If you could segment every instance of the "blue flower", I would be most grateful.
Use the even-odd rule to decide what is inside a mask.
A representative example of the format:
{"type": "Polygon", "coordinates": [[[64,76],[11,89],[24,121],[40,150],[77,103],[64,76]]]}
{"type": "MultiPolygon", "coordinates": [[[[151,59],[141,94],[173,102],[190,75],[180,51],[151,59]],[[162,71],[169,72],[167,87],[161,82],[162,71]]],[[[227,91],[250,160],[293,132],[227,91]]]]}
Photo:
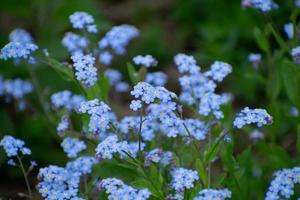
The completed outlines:
{"type": "Polygon", "coordinates": [[[62,147],[65,153],[67,153],[67,155],[70,159],[71,158],[77,157],[78,153],[79,153],[85,149],[87,148],[86,144],[82,141],[76,138],[72,138],[69,137],[65,138],[61,144],[62,147]]]}
{"type": "Polygon", "coordinates": [[[71,32],[67,32],[63,38],[62,41],[63,46],[71,53],[80,52],[82,53],[84,49],[88,47],[89,43],[89,40],[85,37],[80,36],[71,32]]]}
{"type": "Polygon", "coordinates": [[[152,66],[154,67],[157,66],[158,62],[157,61],[153,56],[149,55],[141,56],[143,55],[137,55],[139,56],[135,56],[133,59],[133,62],[137,65],[141,65],[148,68],[152,66]]]}
{"type": "Polygon", "coordinates": [[[16,80],[8,80],[4,81],[4,91],[6,95],[11,96],[16,99],[22,99],[25,95],[30,93],[33,91],[33,87],[31,83],[27,81],[19,79],[14,79],[16,80]]]}
{"type": "Polygon", "coordinates": [[[83,114],[86,113],[90,115],[89,127],[89,131],[93,133],[98,133],[96,134],[105,133],[110,127],[110,123],[116,120],[115,114],[110,111],[111,110],[109,106],[103,102],[98,100],[99,99],[93,99],[95,100],[85,101],[87,102],[82,102],[78,110],[78,112],[83,114]]]}
{"type": "Polygon", "coordinates": [[[172,177],[172,180],[171,185],[174,190],[175,188],[175,191],[180,193],[184,191],[186,189],[192,189],[194,186],[194,182],[200,179],[196,171],[188,169],[180,168],[174,168],[171,173],[172,177]]]}
{"type": "Polygon", "coordinates": [[[260,140],[264,138],[264,134],[258,130],[256,129],[254,130],[250,133],[249,138],[250,139],[254,141],[260,140]]]}
{"type": "Polygon", "coordinates": [[[94,85],[96,83],[97,79],[97,68],[94,66],[95,62],[95,58],[90,54],[85,55],[81,53],[76,53],[70,58],[72,59],[74,63],[75,73],[76,79],[82,83],[85,87],[90,87],[94,85]]]}
{"type": "Polygon", "coordinates": [[[226,63],[220,61],[216,61],[211,65],[211,69],[208,71],[204,73],[204,75],[210,77],[214,80],[218,82],[224,81],[223,80],[228,74],[232,72],[232,66],[226,63]]]}
{"type": "Polygon", "coordinates": [[[293,23],[288,23],[284,25],[284,30],[288,38],[288,39],[292,39],[294,35],[294,28],[293,23]]]}
{"type": "Polygon", "coordinates": [[[147,152],[145,156],[145,160],[144,164],[145,166],[149,166],[150,164],[150,162],[156,163],[160,163],[164,166],[166,166],[172,163],[174,159],[173,158],[173,153],[169,151],[167,151],[165,152],[160,149],[156,148],[158,149],[154,149],[149,152],[147,152]]]}
{"type": "Polygon", "coordinates": [[[263,12],[268,12],[274,9],[277,9],[278,7],[278,5],[271,0],[250,0],[250,1],[247,6],[248,7],[253,7],[258,9],[263,12]]]}
{"type": "Polygon", "coordinates": [[[223,113],[220,109],[221,105],[225,104],[224,103],[222,96],[214,93],[208,93],[204,94],[200,101],[199,108],[199,114],[202,115],[207,116],[211,113],[213,113],[216,118],[219,119],[223,118],[224,117],[223,113]]]}
{"type": "Polygon", "coordinates": [[[100,52],[99,58],[99,62],[105,65],[110,65],[112,62],[113,57],[111,53],[109,51],[105,51],[101,53],[100,52]]]}
{"type": "Polygon", "coordinates": [[[294,59],[295,63],[300,64],[300,46],[296,47],[291,50],[291,54],[294,59]]]}
{"type": "MultiPolygon", "coordinates": [[[[197,119],[185,119],[183,123],[185,123],[185,124],[191,135],[192,136],[197,140],[203,140],[205,139],[207,135],[209,130],[209,126],[204,122],[197,119]]],[[[182,126],[183,131],[181,132],[186,132],[186,131],[182,126]]]]}
{"type": "MultiPolygon", "coordinates": [[[[124,136],[128,136],[131,130],[132,131],[137,132],[139,128],[140,122],[140,117],[138,116],[126,116],[118,123],[118,127],[124,136]]],[[[141,132],[142,137],[144,141],[151,141],[153,140],[155,136],[155,132],[159,130],[160,129],[159,125],[156,121],[148,119],[147,120],[143,122],[141,132]]]]}
{"type": "Polygon", "coordinates": [[[199,191],[198,196],[193,199],[194,200],[204,200],[213,199],[224,200],[228,198],[231,198],[231,191],[230,191],[227,189],[203,189],[199,191]]]}
{"type": "Polygon", "coordinates": [[[92,172],[92,168],[94,164],[98,163],[98,162],[94,157],[88,156],[82,156],[73,161],[68,162],[66,166],[66,168],[68,171],[75,172],[80,174],[80,176],[84,175],[89,174],[92,172]]]}
{"type": "Polygon", "coordinates": [[[120,82],[115,85],[115,90],[118,92],[125,92],[129,91],[130,87],[128,83],[124,82],[120,82]]]}
{"type": "Polygon", "coordinates": [[[147,104],[153,103],[155,99],[156,99],[164,103],[167,103],[172,100],[178,97],[177,96],[175,93],[173,93],[162,87],[154,87],[151,85],[145,82],[139,82],[134,88],[132,92],[131,90],[131,96],[132,94],[135,98],[139,98],[142,101],[147,104]]]}
{"type": "Polygon", "coordinates": [[[141,107],[142,109],[142,102],[139,100],[132,100],[130,104],[130,109],[133,109],[131,110],[136,111],[140,109],[141,107]]]}
{"type": "Polygon", "coordinates": [[[106,69],[104,73],[106,77],[108,77],[110,84],[111,85],[113,86],[114,85],[121,81],[122,77],[122,75],[119,71],[112,69],[106,69]]]}
{"type": "MultiPolygon", "coordinates": [[[[132,157],[136,157],[139,149],[138,148],[138,144],[137,142],[133,142],[129,143],[126,141],[119,141],[118,137],[115,135],[109,135],[108,137],[98,144],[95,150],[95,156],[101,159],[112,159],[114,154],[117,154],[122,158],[128,157],[127,153],[128,155],[129,153],[132,157]]],[[[141,147],[142,151],[145,146],[144,142],[143,144],[142,142],[141,147]]]]}
{"type": "Polygon", "coordinates": [[[36,44],[29,43],[11,42],[7,44],[1,49],[0,55],[0,59],[6,60],[10,58],[19,58],[28,59],[30,58],[30,54],[38,49],[38,46],[34,45],[36,44]]]}
{"type": "Polygon", "coordinates": [[[89,32],[91,33],[95,33],[99,30],[97,30],[97,26],[94,23],[94,18],[89,14],[85,12],[76,12],[69,16],[72,26],[74,29],[78,29],[82,30],[85,29],[89,32]]]}
{"type": "Polygon", "coordinates": [[[19,155],[17,154],[29,155],[31,154],[31,150],[23,145],[25,145],[25,142],[19,139],[15,139],[14,137],[10,136],[4,136],[0,142],[0,147],[1,145],[4,149],[8,157],[11,157],[19,155]]]}
{"type": "Polygon", "coordinates": [[[7,164],[12,166],[16,166],[16,164],[14,160],[13,159],[9,159],[7,163],[7,164]]]}
{"type": "Polygon", "coordinates": [[[164,86],[166,84],[167,80],[167,75],[165,73],[161,72],[156,72],[152,73],[147,73],[146,75],[145,82],[146,82],[154,86],[164,86]]]}
{"type": "Polygon", "coordinates": [[[143,189],[139,190],[135,189],[132,187],[123,183],[124,182],[120,180],[115,178],[108,178],[100,181],[98,185],[99,190],[100,190],[104,189],[105,191],[108,195],[108,199],[117,199],[136,200],[145,200],[149,198],[151,194],[149,190],[147,189],[143,189]]]}
{"type": "Polygon", "coordinates": [[[162,157],[163,153],[163,151],[162,150],[157,148],[158,149],[154,149],[149,152],[146,153],[145,158],[145,166],[149,166],[150,164],[150,162],[157,163],[159,163],[162,157]]]}
{"type": "Polygon", "coordinates": [[[68,116],[63,116],[61,119],[61,120],[57,126],[57,129],[56,127],[58,135],[62,136],[65,131],[68,130],[70,125],[69,118],[68,116]]]}
{"type": "Polygon", "coordinates": [[[80,104],[85,100],[83,96],[81,95],[76,95],[71,92],[67,90],[64,90],[53,94],[51,97],[51,102],[54,106],[54,107],[58,109],[62,108],[67,110],[69,111],[76,110],[78,109],[80,104]]]}
{"type": "Polygon", "coordinates": [[[119,146],[118,139],[116,135],[110,135],[112,136],[108,136],[105,140],[98,144],[95,150],[96,157],[103,159],[112,159],[113,154],[118,152],[119,150],[119,146]]]}
{"type": "Polygon", "coordinates": [[[197,65],[196,62],[195,58],[192,56],[191,56],[184,54],[178,54],[174,57],[174,61],[177,66],[180,73],[184,73],[197,74],[200,70],[200,66],[197,65]]]}
{"type": "Polygon", "coordinates": [[[256,67],[260,64],[262,55],[259,53],[250,53],[248,56],[248,60],[252,63],[254,67],[256,67]]]}
{"type": "Polygon", "coordinates": [[[126,47],[132,39],[137,37],[139,34],[139,32],[137,28],[131,25],[119,25],[121,26],[116,26],[114,27],[108,32],[106,34],[99,42],[98,44],[100,49],[109,48],[113,49],[116,54],[123,54],[127,51],[125,49],[126,47]]]}
{"type": "Polygon", "coordinates": [[[274,178],[271,183],[266,194],[265,200],[275,200],[284,198],[285,199],[289,199],[294,193],[294,185],[300,183],[300,167],[295,167],[291,169],[283,169],[279,171],[278,171],[274,174],[274,178]]]}
{"type": "Polygon", "coordinates": [[[65,200],[70,199],[77,196],[78,190],[79,192],[80,174],[78,173],[74,173],[74,171],[70,171],[62,167],[55,166],[53,165],[48,166],[50,167],[41,168],[39,171],[38,178],[39,182],[37,186],[38,191],[39,191],[43,198],[48,199],[58,199],[65,200]]]}
{"type": "Polygon", "coordinates": [[[266,110],[262,109],[250,109],[247,107],[246,107],[239,113],[237,115],[233,123],[234,127],[241,128],[246,125],[249,124],[253,124],[251,123],[257,124],[258,127],[272,123],[272,117],[268,114],[266,110]]]}
{"type": "Polygon", "coordinates": [[[21,28],[17,28],[15,29],[9,34],[9,38],[10,42],[27,43],[33,43],[33,39],[29,33],[25,30],[21,28]]]}

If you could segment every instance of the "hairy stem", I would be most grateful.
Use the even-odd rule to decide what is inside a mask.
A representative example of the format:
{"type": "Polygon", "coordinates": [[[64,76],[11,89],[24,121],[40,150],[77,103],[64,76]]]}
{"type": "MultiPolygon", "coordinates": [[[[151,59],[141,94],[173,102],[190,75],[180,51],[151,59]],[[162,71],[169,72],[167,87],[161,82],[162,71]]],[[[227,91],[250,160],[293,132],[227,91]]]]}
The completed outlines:
{"type": "Polygon", "coordinates": [[[17,157],[22,173],[23,173],[27,188],[28,192],[28,197],[29,199],[33,199],[32,196],[31,188],[29,182],[26,172],[21,159],[18,154],[17,157]]]}

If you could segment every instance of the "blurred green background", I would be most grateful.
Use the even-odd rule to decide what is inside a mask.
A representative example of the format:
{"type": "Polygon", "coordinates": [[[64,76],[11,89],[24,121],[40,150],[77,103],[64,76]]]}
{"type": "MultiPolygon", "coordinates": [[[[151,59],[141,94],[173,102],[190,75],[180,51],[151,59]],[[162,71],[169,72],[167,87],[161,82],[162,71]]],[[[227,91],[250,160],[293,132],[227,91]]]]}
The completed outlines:
{"type": "MultiPolygon", "coordinates": [[[[296,147],[298,118],[293,118],[288,114],[292,103],[287,99],[280,74],[269,83],[267,79],[268,75],[264,63],[259,70],[255,70],[246,58],[250,52],[262,52],[255,41],[254,33],[255,27],[263,31],[268,18],[260,13],[252,9],[242,9],[239,0],[101,0],[0,0],[0,47],[4,46],[8,41],[8,35],[15,28],[20,27],[30,31],[40,48],[47,48],[52,56],[62,61],[68,59],[68,54],[61,44],[61,40],[65,32],[71,30],[68,16],[75,11],[85,11],[91,13],[95,18],[102,36],[111,26],[125,23],[137,26],[141,33],[140,37],[134,40],[128,48],[128,53],[116,59],[112,66],[122,71],[126,76],[126,63],[136,54],[151,54],[159,60],[159,69],[169,74],[168,88],[178,92],[176,68],[173,63],[173,56],[180,52],[194,55],[203,69],[207,69],[214,60],[220,60],[230,63],[233,67],[233,73],[219,87],[220,91],[230,92],[234,95],[233,110],[239,110],[245,106],[266,108],[274,117],[273,125],[263,130],[266,135],[266,141],[253,144],[251,151],[259,164],[262,168],[263,178],[253,178],[252,171],[257,164],[245,163],[251,168],[248,176],[241,180],[245,182],[245,190],[249,190],[250,186],[257,185],[255,192],[261,196],[264,192],[272,173],[280,168],[293,166],[298,162],[296,158],[297,152],[296,147]],[[275,98],[271,97],[275,89],[277,94],[275,98]],[[246,178],[252,177],[252,182],[246,178]]],[[[51,125],[43,115],[42,111],[33,107],[25,113],[16,110],[13,104],[7,104],[1,98],[0,113],[0,138],[6,134],[11,134],[25,140],[33,152],[32,159],[36,160],[41,167],[50,164],[64,164],[67,159],[60,147],[60,142],[55,133],[55,127],[51,125]]],[[[37,77],[42,87],[45,98],[49,103],[49,96],[54,92],[73,87],[64,81],[49,67],[41,65],[36,68],[37,77]]],[[[24,190],[22,178],[15,169],[7,166],[5,157],[0,155],[0,193],[8,196],[16,191],[24,190]]],[[[277,1],[281,8],[270,13],[280,33],[284,36],[283,25],[288,22],[294,4],[292,0],[277,1]]],[[[12,62],[6,62],[0,61],[0,72],[5,79],[19,77],[28,78],[28,73],[25,67],[15,67],[12,62]]],[[[235,156],[242,151],[246,144],[250,144],[247,133],[242,131],[234,136],[239,142],[235,147],[235,156]]],[[[30,97],[33,105],[39,105],[33,93],[30,97]]],[[[278,46],[271,37],[271,48],[275,50],[278,46]]],[[[247,162],[247,158],[244,152],[241,162],[247,162]]],[[[122,106],[128,105],[124,101],[122,106]]]]}

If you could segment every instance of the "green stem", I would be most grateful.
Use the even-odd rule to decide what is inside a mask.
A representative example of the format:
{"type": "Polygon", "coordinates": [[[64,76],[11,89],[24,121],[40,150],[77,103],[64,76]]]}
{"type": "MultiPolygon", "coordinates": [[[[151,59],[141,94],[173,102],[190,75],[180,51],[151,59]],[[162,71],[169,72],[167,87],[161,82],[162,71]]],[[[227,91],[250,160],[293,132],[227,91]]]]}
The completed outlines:
{"type": "Polygon", "coordinates": [[[165,198],[161,191],[158,189],[157,188],[155,184],[154,184],[152,180],[147,174],[144,169],[142,165],[139,165],[140,170],[142,173],[142,174],[146,180],[148,180],[152,186],[160,196],[158,197],[163,200],[165,199],[165,198]]]}
{"type": "Polygon", "coordinates": [[[218,139],[214,144],[211,149],[208,153],[206,157],[205,155],[204,164],[205,166],[209,161],[210,163],[210,158],[213,154],[216,149],[225,136],[231,131],[229,129],[228,131],[222,132],[218,139]]]}
{"type": "Polygon", "coordinates": [[[54,120],[49,112],[45,106],[44,102],[46,102],[43,96],[42,91],[37,78],[35,72],[32,68],[32,66],[28,66],[27,64],[27,68],[29,72],[31,79],[35,88],[36,93],[41,107],[43,111],[46,116],[46,118],[51,122],[49,123],[55,124],[54,120]]]}
{"type": "MultiPolygon", "coordinates": [[[[208,188],[210,188],[211,180],[211,162],[209,162],[208,165],[207,182],[208,188]]],[[[212,140],[211,136],[211,132],[207,133],[209,134],[208,137],[208,147],[210,150],[211,146],[211,140],[212,140]]]]}
{"type": "Polygon", "coordinates": [[[26,184],[28,192],[28,197],[29,199],[33,199],[32,196],[31,190],[28,178],[24,167],[21,159],[18,154],[17,157],[17,158],[20,165],[20,167],[24,176],[24,177],[26,184]]]}
{"type": "Polygon", "coordinates": [[[141,146],[142,138],[141,134],[143,122],[143,105],[142,108],[140,110],[140,121],[138,135],[138,142],[139,156],[140,161],[141,159],[141,146]]]}

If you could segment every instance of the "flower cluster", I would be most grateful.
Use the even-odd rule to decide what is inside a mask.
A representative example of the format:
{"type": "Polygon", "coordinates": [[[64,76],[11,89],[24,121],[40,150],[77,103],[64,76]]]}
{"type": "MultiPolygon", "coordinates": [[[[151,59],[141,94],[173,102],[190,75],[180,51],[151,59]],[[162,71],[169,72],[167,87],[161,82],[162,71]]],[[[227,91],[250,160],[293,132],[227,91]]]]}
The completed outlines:
{"type": "Polygon", "coordinates": [[[159,163],[163,165],[164,166],[166,166],[172,163],[174,159],[173,158],[173,153],[169,151],[164,152],[163,150],[156,148],[158,149],[154,149],[149,152],[146,153],[145,157],[145,161],[144,165],[147,166],[149,166],[151,162],[155,163],[159,163]]]}
{"type": "Polygon", "coordinates": [[[74,64],[76,79],[81,82],[86,87],[90,87],[94,85],[96,83],[97,79],[97,69],[94,65],[95,61],[95,58],[90,54],[85,55],[81,53],[75,53],[71,58],[74,63],[74,64]]]}
{"type": "Polygon", "coordinates": [[[38,46],[34,44],[30,43],[11,42],[10,42],[3,47],[0,52],[0,59],[6,60],[10,58],[21,58],[30,60],[31,59],[30,54],[38,49],[38,46]]]}
{"type": "Polygon", "coordinates": [[[177,66],[180,73],[191,73],[189,74],[197,73],[197,75],[200,70],[200,66],[198,66],[194,57],[192,56],[187,55],[181,53],[179,54],[178,54],[174,57],[174,61],[177,66]]]}
{"type": "Polygon", "coordinates": [[[33,39],[29,33],[25,30],[21,28],[17,28],[15,29],[9,34],[9,38],[10,42],[27,43],[33,43],[33,39]]]}
{"type": "Polygon", "coordinates": [[[186,131],[184,127],[180,128],[183,129],[182,132],[183,133],[185,133],[185,135],[190,134],[197,140],[204,140],[206,137],[209,131],[209,125],[204,122],[197,119],[185,119],[183,122],[187,129],[186,131]],[[188,131],[189,133],[186,132],[188,131]]]}
{"type": "Polygon", "coordinates": [[[69,117],[66,115],[65,115],[60,119],[62,120],[58,123],[57,127],[57,131],[58,135],[63,136],[63,133],[67,130],[69,129],[70,123],[69,117]]]}
{"type": "Polygon", "coordinates": [[[109,106],[103,102],[98,100],[99,99],[93,99],[95,100],[86,101],[81,103],[79,108],[78,111],[83,114],[86,113],[90,115],[89,128],[89,132],[100,134],[98,133],[103,133],[110,128],[110,122],[115,121],[115,115],[109,110],[111,110],[109,106]]]}
{"type": "Polygon", "coordinates": [[[177,97],[175,93],[173,93],[162,87],[155,87],[145,82],[139,82],[134,88],[132,92],[131,90],[131,95],[140,100],[136,100],[132,101],[131,106],[133,110],[137,110],[137,109],[141,108],[141,103],[149,104],[155,102],[153,101],[158,100],[162,102],[163,103],[168,103],[173,99],[177,97]],[[135,106],[132,105],[137,105],[135,106]]]}
{"type": "Polygon", "coordinates": [[[38,178],[40,181],[37,186],[38,189],[42,196],[46,199],[60,199],[64,200],[71,199],[77,196],[80,179],[81,178],[77,174],[73,174],[65,168],[51,165],[50,166],[45,168],[41,168],[39,171],[38,178]]]}
{"type": "Polygon", "coordinates": [[[153,67],[157,66],[158,62],[157,61],[153,56],[149,55],[141,56],[143,55],[137,55],[139,56],[135,56],[133,59],[133,62],[137,65],[141,65],[147,68],[152,67],[153,65],[153,67]]]}
{"type": "Polygon", "coordinates": [[[200,190],[197,197],[194,198],[194,200],[205,200],[212,199],[225,200],[227,198],[231,198],[231,191],[230,191],[227,189],[218,189],[220,190],[212,189],[202,189],[204,190],[200,190]]]}
{"type": "Polygon", "coordinates": [[[242,0],[242,6],[245,7],[252,7],[258,9],[263,12],[268,12],[274,9],[278,8],[278,5],[271,0],[242,0]]]}
{"type": "Polygon", "coordinates": [[[126,51],[126,47],[132,39],[136,38],[139,34],[139,31],[134,26],[130,25],[119,25],[121,26],[116,26],[114,27],[108,32],[106,34],[99,42],[98,44],[100,49],[111,48],[117,54],[124,54],[126,51]]]}
{"type": "Polygon", "coordinates": [[[0,76],[0,96],[4,95],[8,97],[12,97],[16,99],[21,99],[26,95],[32,92],[33,91],[33,87],[31,83],[27,81],[19,79],[14,79],[3,80],[2,76],[0,76]]]}
{"type": "Polygon", "coordinates": [[[71,24],[72,22],[72,27],[75,29],[86,30],[91,33],[95,33],[99,30],[97,30],[97,26],[94,23],[94,18],[89,14],[85,12],[76,12],[69,16],[70,20],[71,24]]]}
{"type": "Polygon", "coordinates": [[[91,173],[91,169],[93,165],[97,163],[96,159],[92,157],[84,156],[86,157],[80,157],[73,161],[67,163],[66,167],[60,167],[52,165],[48,166],[49,167],[41,168],[39,171],[38,177],[39,181],[37,188],[41,194],[45,199],[57,199],[66,200],[70,199],[75,200],[84,200],[78,197],[79,186],[80,182],[80,176],[91,173]]]}
{"type": "Polygon", "coordinates": [[[67,32],[63,38],[62,41],[63,46],[71,53],[73,54],[77,52],[81,52],[82,53],[84,49],[88,47],[89,43],[89,40],[86,38],[79,35],[75,34],[71,32],[67,32]]]}
{"type": "MultiPolygon", "coordinates": [[[[138,148],[138,143],[134,142],[129,143],[126,141],[119,141],[118,137],[115,135],[110,135],[100,143],[97,146],[95,150],[95,153],[96,157],[103,159],[112,159],[113,155],[115,154],[119,154],[121,158],[122,157],[127,157],[127,154],[132,155],[130,156],[135,157],[137,156],[138,148]]],[[[145,146],[142,142],[141,147],[141,149],[142,151],[145,146]]]]}
{"type": "Polygon", "coordinates": [[[258,127],[272,123],[272,118],[267,112],[265,109],[250,109],[247,107],[246,107],[239,113],[238,113],[233,123],[234,126],[238,128],[242,128],[244,126],[248,124],[257,124],[258,127]]]}
{"type": "Polygon", "coordinates": [[[206,75],[204,76],[210,77],[214,80],[218,82],[224,81],[223,80],[228,74],[232,72],[232,66],[227,63],[225,63],[220,61],[216,61],[211,65],[211,69],[203,74],[206,75]]]}
{"type": "MultiPolygon", "coordinates": [[[[139,116],[126,116],[118,123],[118,127],[122,133],[126,136],[128,135],[131,130],[135,132],[137,132],[141,121],[139,116]]],[[[151,141],[153,140],[155,136],[155,132],[159,130],[159,126],[160,126],[156,121],[148,119],[142,123],[141,131],[141,135],[144,141],[151,141]]]]}
{"type": "Polygon", "coordinates": [[[223,104],[227,103],[225,96],[221,95],[215,93],[216,85],[215,81],[219,82],[223,80],[232,70],[231,65],[223,62],[217,61],[213,63],[210,70],[204,73],[200,73],[200,67],[196,63],[196,61],[193,56],[189,56],[184,54],[179,54],[175,56],[174,61],[178,68],[179,72],[185,74],[179,78],[179,80],[182,90],[182,92],[180,96],[180,100],[189,105],[194,106],[198,105],[198,111],[200,115],[208,116],[212,113],[217,119],[223,118],[223,114],[220,109],[223,104]]]}
{"type": "Polygon", "coordinates": [[[80,174],[80,176],[92,173],[92,169],[93,165],[97,164],[98,162],[94,157],[88,156],[82,156],[73,161],[68,162],[66,166],[66,169],[71,172],[74,172],[80,174]]]}
{"type": "Polygon", "coordinates": [[[73,92],[66,90],[64,90],[53,94],[51,97],[51,102],[54,106],[55,108],[60,109],[65,109],[69,111],[76,110],[78,109],[80,104],[85,100],[83,96],[81,95],[76,95],[71,93],[73,92]]]}
{"type": "Polygon", "coordinates": [[[4,136],[1,141],[0,144],[4,149],[8,157],[13,157],[19,155],[20,153],[24,155],[29,155],[31,154],[31,150],[29,148],[25,147],[25,142],[19,139],[15,139],[14,137],[10,136],[4,136]]]}
{"type": "Polygon", "coordinates": [[[122,79],[122,75],[119,71],[112,69],[106,69],[104,73],[105,75],[109,80],[111,86],[114,87],[117,92],[127,92],[129,90],[129,86],[128,83],[121,81],[122,79]]]}
{"type": "Polygon", "coordinates": [[[294,193],[293,189],[295,184],[299,184],[300,182],[300,167],[295,167],[291,169],[284,169],[276,172],[274,175],[275,178],[272,181],[268,189],[268,191],[266,195],[265,200],[272,200],[285,198],[283,199],[289,199],[294,193]]]}
{"type": "Polygon", "coordinates": [[[254,67],[256,67],[260,64],[262,55],[258,53],[250,53],[248,56],[249,63],[250,62],[252,63],[254,67]]]}
{"type": "Polygon", "coordinates": [[[146,75],[145,82],[146,82],[154,86],[164,86],[166,84],[167,80],[167,78],[168,78],[166,74],[162,72],[154,72],[152,73],[147,73],[146,75]]]}
{"type": "Polygon", "coordinates": [[[300,46],[293,48],[291,52],[291,54],[294,59],[295,63],[300,64],[300,46]]]}
{"type": "Polygon", "coordinates": [[[250,133],[249,138],[250,140],[255,141],[259,140],[264,139],[264,134],[260,131],[257,129],[254,130],[250,133]]]}
{"type": "Polygon", "coordinates": [[[151,195],[150,191],[147,189],[143,189],[139,190],[135,189],[132,187],[123,183],[124,182],[120,180],[115,178],[102,179],[98,186],[100,190],[103,189],[105,190],[108,195],[108,199],[118,199],[137,200],[144,200],[148,199],[151,195]]]}
{"type": "Polygon", "coordinates": [[[72,138],[69,137],[65,138],[61,144],[62,147],[65,153],[67,153],[67,155],[70,159],[71,158],[77,157],[78,153],[82,151],[87,147],[85,143],[76,138],[72,138]]]}
{"type": "Polygon", "coordinates": [[[177,193],[183,193],[185,189],[190,189],[194,187],[194,182],[200,179],[196,171],[188,169],[180,168],[175,168],[171,173],[172,176],[172,180],[171,184],[172,188],[174,188],[177,193]]]}
{"type": "Polygon", "coordinates": [[[108,51],[105,51],[101,53],[100,54],[98,59],[100,63],[106,65],[110,65],[112,62],[113,58],[112,54],[108,51]]]}

